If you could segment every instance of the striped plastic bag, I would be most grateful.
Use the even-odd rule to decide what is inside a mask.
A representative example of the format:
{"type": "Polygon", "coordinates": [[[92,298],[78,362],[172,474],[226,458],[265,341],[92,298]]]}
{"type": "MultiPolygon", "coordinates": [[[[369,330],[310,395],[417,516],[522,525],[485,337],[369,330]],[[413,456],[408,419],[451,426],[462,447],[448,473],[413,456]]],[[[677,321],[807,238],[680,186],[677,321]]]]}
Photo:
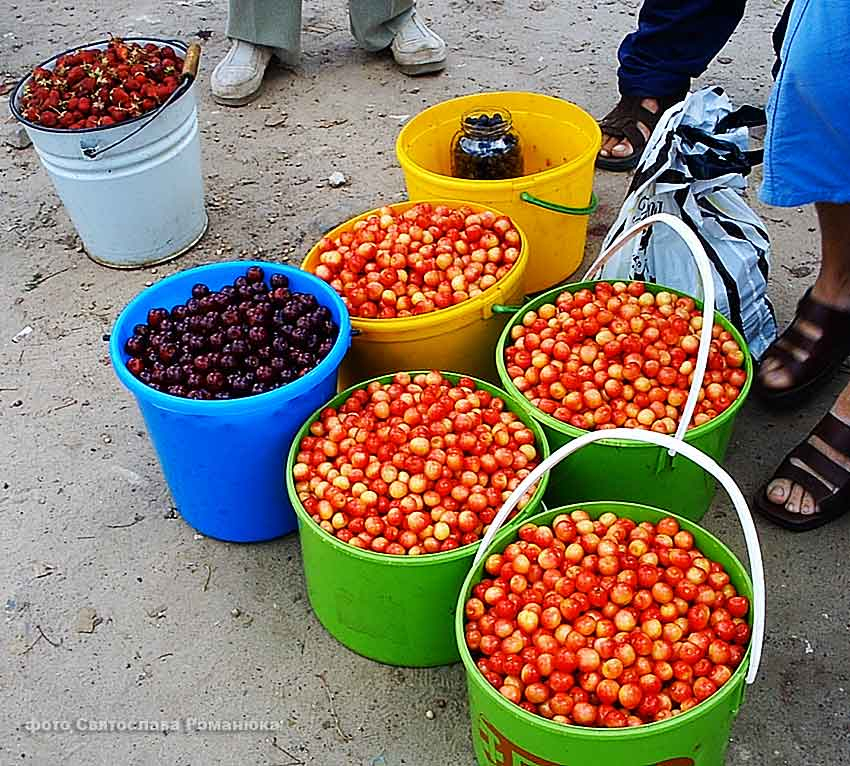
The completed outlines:
{"type": "MultiPolygon", "coordinates": [[[[667,212],[686,222],[699,238],[712,262],[718,308],[742,333],[754,358],[759,359],[778,333],[774,312],[767,295],[770,243],[765,226],[742,197],[751,168],[761,162],[761,152],[748,151],[748,128],[763,123],[764,112],[747,106],[735,111],[721,87],[699,90],[665,112],[650,138],[620,212],[603,243],[603,250],[628,228],[652,214],[667,212]]],[[[699,276],[682,240],[666,227],[653,227],[625,247],[606,264],[601,275],[605,279],[628,278],[662,284],[700,298],[699,276]]]]}

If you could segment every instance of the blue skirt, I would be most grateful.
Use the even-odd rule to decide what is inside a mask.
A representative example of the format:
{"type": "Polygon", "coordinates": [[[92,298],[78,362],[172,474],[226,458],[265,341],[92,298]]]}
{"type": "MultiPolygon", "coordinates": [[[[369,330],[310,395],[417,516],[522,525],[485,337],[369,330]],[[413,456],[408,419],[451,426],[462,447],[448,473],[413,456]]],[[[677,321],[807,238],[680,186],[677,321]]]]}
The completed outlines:
{"type": "Polygon", "coordinates": [[[781,55],[781,65],[768,105],[768,124],[765,146],[764,175],[761,197],[766,203],[778,206],[795,206],[817,202],[850,203],[850,0],[794,0],[781,55]]]}

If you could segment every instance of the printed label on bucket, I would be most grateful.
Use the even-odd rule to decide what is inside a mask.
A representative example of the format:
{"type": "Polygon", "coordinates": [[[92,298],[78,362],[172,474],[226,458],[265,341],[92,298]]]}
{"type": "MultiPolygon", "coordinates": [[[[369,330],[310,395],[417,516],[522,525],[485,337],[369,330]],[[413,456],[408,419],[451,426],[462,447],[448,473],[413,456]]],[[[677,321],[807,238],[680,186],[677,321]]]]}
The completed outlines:
{"type": "MultiPolygon", "coordinates": [[[[480,715],[478,734],[483,746],[483,754],[484,760],[479,766],[567,766],[566,764],[554,762],[540,758],[511,742],[488,721],[480,715]]],[[[694,761],[689,758],[679,758],[648,766],[694,766],[694,761]]]]}
{"type": "Polygon", "coordinates": [[[480,766],[566,766],[563,764],[559,764],[539,758],[511,742],[481,715],[479,719],[479,736],[482,741],[485,761],[480,766]]]}

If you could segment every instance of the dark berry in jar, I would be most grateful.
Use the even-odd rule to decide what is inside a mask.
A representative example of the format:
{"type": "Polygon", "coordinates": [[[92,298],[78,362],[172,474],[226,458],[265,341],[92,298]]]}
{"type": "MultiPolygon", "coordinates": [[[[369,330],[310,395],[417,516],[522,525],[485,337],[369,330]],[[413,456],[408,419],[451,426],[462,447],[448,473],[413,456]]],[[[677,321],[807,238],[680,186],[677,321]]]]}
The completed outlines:
{"type": "Polygon", "coordinates": [[[523,153],[519,136],[513,129],[511,116],[508,110],[496,110],[490,115],[489,110],[469,112],[462,117],[460,131],[455,135],[452,145],[452,175],[456,177],[475,180],[495,180],[521,177],[524,171],[523,153]]]}

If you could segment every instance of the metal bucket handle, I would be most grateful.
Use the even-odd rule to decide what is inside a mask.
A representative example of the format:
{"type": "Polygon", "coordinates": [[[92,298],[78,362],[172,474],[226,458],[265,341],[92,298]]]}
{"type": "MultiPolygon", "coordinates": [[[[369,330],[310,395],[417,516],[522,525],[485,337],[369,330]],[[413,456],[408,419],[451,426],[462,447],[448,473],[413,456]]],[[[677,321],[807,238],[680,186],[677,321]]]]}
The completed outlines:
{"type": "Polygon", "coordinates": [[[81,140],[80,149],[84,158],[94,160],[133,137],[146,128],[162,114],[166,108],[184,93],[192,84],[196,78],[198,72],[201,49],[199,43],[191,43],[187,49],[179,85],[166,100],[154,113],[150,118],[142,123],[135,129],[120,139],[102,148],[98,147],[96,143],[91,145],[85,145],[81,140]]]}
{"type": "MultiPolygon", "coordinates": [[[[683,239],[696,263],[702,284],[703,296],[703,321],[696,364],[688,396],[675,435],[677,440],[683,440],[692,419],[700,389],[703,383],[707,365],[714,321],[715,301],[715,288],[711,263],[700,241],[690,228],[679,219],[667,213],[661,213],[650,216],[626,231],[601,253],[584,275],[583,281],[592,280],[611,257],[638,234],[656,223],[662,223],[668,225],[683,239]]],[[[679,449],[674,446],[669,451],[671,458],[679,449]]]]}
{"type": "Polygon", "coordinates": [[[746,684],[752,684],[757,676],[762,654],[765,626],[766,600],[763,564],[758,536],[745,498],[733,479],[717,462],[688,443],[678,441],[670,436],[653,432],[622,428],[587,433],[567,443],[541,462],[515,489],[497,513],[481,541],[473,563],[473,570],[485,555],[493,539],[525,493],[548,471],[555,467],[565,458],[588,444],[607,439],[640,442],[671,448],[675,447],[680,453],[712,475],[724,488],[732,501],[745,537],[753,586],[753,623],[750,664],[746,678],[746,684]]]}

